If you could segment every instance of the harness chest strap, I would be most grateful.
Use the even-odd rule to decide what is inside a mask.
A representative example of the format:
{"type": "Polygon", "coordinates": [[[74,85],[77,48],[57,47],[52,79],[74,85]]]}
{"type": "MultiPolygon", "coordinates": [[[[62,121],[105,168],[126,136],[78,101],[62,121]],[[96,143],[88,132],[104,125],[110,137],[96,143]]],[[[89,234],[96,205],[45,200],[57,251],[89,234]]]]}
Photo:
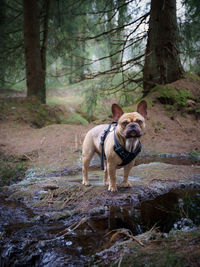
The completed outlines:
{"type": "MultiPolygon", "coordinates": [[[[131,162],[141,151],[142,147],[140,140],[138,144],[138,145],[134,152],[130,152],[126,150],[123,146],[121,146],[117,139],[115,132],[115,128],[114,129],[114,146],[113,148],[117,155],[121,158],[122,162],[119,166],[124,166],[131,162]]],[[[104,150],[104,142],[108,134],[113,123],[111,123],[107,129],[101,137],[101,169],[104,170],[104,160],[106,160],[106,158],[104,150]]],[[[117,123],[115,123],[115,127],[117,126],[117,123]]]]}
{"type": "Polygon", "coordinates": [[[126,165],[136,158],[137,155],[141,152],[142,146],[140,140],[138,144],[138,145],[135,150],[134,152],[130,152],[126,150],[123,146],[120,145],[117,139],[115,132],[114,133],[114,142],[115,142],[114,146],[114,150],[121,159],[122,161],[122,163],[118,165],[120,166],[124,166],[126,165]]]}

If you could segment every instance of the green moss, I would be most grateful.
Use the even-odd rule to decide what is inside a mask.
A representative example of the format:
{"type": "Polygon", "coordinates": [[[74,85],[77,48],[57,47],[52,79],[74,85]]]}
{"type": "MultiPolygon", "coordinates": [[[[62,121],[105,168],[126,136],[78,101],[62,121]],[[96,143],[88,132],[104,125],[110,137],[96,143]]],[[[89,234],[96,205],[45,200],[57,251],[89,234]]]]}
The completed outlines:
{"type": "Polygon", "coordinates": [[[125,112],[130,113],[135,111],[137,109],[132,106],[127,106],[129,107],[124,107],[123,110],[125,112]]]}
{"type": "MultiPolygon", "coordinates": [[[[53,219],[56,220],[61,220],[66,219],[71,216],[73,215],[74,211],[72,210],[65,210],[67,211],[57,212],[53,217],[53,219]]],[[[62,204],[63,206],[63,203],[62,204]]]]}
{"type": "Polygon", "coordinates": [[[193,151],[189,153],[189,155],[192,161],[197,162],[199,162],[200,160],[200,152],[198,151],[193,151]]]}
{"type": "Polygon", "coordinates": [[[149,96],[153,94],[154,93],[156,97],[161,103],[165,105],[166,110],[172,112],[172,113],[177,112],[177,110],[185,108],[189,105],[188,104],[187,100],[192,98],[190,91],[186,89],[179,90],[175,88],[168,86],[161,85],[157,85],[150,91],[149,96]]]}
{"type": "Polygon", "coordinates": [[[48,105],[42,104],[38,101],[34,99],[19,98],[19,99],[12,98],[14,99],[7,98],[9,99],[0,100],[1,111],[1,115],[2,119],[3,119],[9,116],[12,118],[13,123],[16,121],[24,122],[35,128],[40,128],[48,125],[57,123],[61,123],[60,119],[59,118],[60,115],[64,116],[68,113],[63,109],[56,106],[52,107],[48,105]]]}
{"type": "Polygon", "coordinates": [[[26,169],[27,169],[26,166],[25,162],[22,162],[18,163],[15,161],[19,161],[16,158],[12,157],[6,157],[1,154],[0,165],[0,186],[3,186],[12,184],[23,179],[25,175],[26,169]]]}
{"type": "Polygon", "coordinates": [[[148,94],[149,96],[153,94],[154,92],[158,92],[162,90],[163,90],[164,86],[160,85],[157,85],[153,88],[152,88],[148,94]]]}
{"type": "Polygon", "coordinates": [[[150,107],[154,106],[152,99],[146,99],[147,103],[147,106],[152,106],[150,107]]]}
{"type": "Polygon", "coordinates": [[[62,116],[59,117],[61,122],[63,123],[72,124],[81,124],[86,125],[90,123],[84,118],[80,115],[74,112],[75,113],[72,113],[70,117],[66,117],[62,116]]]}
{"type": "Polygon", "coordinates": [[[199,81],[200,83],[200,79],[199,75],[198,75],[193,72],[186,72],[185,74],[185,78],[189,78],[188,77],[193,80],[195,81],[199,81]]]}
{"type": "Polygon", "coordinates": [[[166,101],[166,104],[174,104],[179,106],[183,106],[183,107],[187,106],[187,99],[192,97],[191,96],[190,91],[185,89],[181,90],[176,90],[178,89],[174,88],[167,86],[168,87],[163,87],[161,91],[159,91],[158,99],[163,99],[163,101],[166,101]]]}

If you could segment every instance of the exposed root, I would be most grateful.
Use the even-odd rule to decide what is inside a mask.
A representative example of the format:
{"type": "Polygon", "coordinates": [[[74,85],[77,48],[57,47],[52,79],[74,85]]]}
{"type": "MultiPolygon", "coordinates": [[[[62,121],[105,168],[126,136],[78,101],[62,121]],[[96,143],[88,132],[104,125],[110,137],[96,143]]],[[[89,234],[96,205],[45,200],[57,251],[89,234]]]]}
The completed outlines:
{"type": "Polygon", "coordinates": [[[128,237],[133,239],[137,242],[142,246],[144,246],[144,244],[137,238],[131,234],[130,235],[130,231],[128,229],[123,228],[119,229],[113,230],[109,232],[104,236],[106,236],[112,233],[112,232],[116,232],[111,236],[110,241],[111,242],[118,236],[121,234],[122,234],[128,237]]]}

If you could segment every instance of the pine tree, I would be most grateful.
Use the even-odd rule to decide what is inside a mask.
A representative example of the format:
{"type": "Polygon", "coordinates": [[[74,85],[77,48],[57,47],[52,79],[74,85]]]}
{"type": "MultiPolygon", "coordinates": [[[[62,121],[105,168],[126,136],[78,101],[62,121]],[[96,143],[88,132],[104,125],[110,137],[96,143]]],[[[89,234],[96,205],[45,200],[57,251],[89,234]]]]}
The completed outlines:
{"type": "Polygon", "coordinates": [[[46,15],[44,18],[43,37],[42,46],[40,40],[40,28],[39,5],[38,1],[30,0],[23,0],[24,27],[24,45],[25,53],[26,69],[27,91],[27,96],[30,97],[34,96],[43,103],[47,102],[46,101],[46,88],[45,84],[46,68],[46,53],[48,25],[48,11],[49,5],[48,0],[45,1],[45,7],[46,15]]]}
{"type": "Polygon", "coordinates": [[[176,12],[176,0],[151,0],[150,20],[149,23],[148,38],[146,50],[145,61],[143,72],[144,95],[146,95],[152,87],[156,84],[164,84],[169,83],[182,78],[183,74],[183,70],[179,60],[178,41],[178,32],[176,12]]]}

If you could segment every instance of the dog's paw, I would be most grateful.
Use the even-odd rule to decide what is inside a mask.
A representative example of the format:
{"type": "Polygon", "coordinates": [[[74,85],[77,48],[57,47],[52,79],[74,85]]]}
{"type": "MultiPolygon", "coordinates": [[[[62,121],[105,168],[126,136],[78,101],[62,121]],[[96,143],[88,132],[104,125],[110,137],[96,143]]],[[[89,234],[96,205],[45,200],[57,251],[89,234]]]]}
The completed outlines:
{"type": "Polygon", "coordinates": [[[82,184],[86,186],[90,186],[90,185],[89,181],[82,181],[82,184]]]}
{"type": "Polygon", "coordinates": [[[108,191],[113,192],[117,192],[117,187],[115,186],[109,186],[108,191]]]}
{"type": "Polygon", "coordinates": [[[131,183],[128,181],[127,182],[123,182],[119,185],[122,187],[132,187],[131,183]]]}
{"type": "Polygon", "coordinates": [[[104,186],[108,186],[109,184],[109,182],[108,181],[104,181],[104,186]]]}

